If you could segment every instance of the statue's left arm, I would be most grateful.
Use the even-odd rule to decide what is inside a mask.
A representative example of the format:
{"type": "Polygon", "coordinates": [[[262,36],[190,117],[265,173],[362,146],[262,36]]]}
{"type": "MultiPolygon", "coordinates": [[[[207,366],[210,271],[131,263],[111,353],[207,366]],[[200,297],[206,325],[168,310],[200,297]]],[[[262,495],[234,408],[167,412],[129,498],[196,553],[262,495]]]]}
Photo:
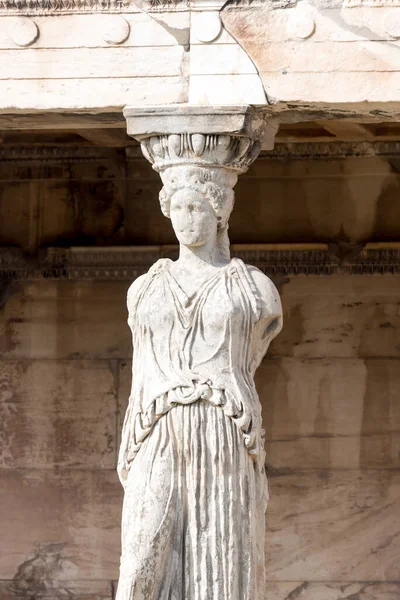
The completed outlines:
{"type": "Polygon", "coordinates": [[[259,319],[254,326],[252,340],[252,371],[254,373],[266,353],[271,342],[280,332],[283,325],[281,300],[278,292],[273,282],[257,268],[251,267],[251,274],[256,290],[259,307],[259,319]]]}

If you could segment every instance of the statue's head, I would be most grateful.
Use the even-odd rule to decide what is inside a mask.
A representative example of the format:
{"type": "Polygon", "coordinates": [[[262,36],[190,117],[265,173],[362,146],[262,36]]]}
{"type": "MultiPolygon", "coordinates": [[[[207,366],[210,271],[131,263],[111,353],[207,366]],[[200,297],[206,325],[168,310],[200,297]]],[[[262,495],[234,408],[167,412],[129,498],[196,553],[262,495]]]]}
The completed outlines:
{"type": "Polygon", "coordinates": [[[160,201],[162,212],[171,219],[175,233],[180,243],[189,246],[199,246],[204,244],[212,237],[216,237],[221,252],[224,256],[229,257],[229,240],[227,234],[229,216],[232,210],[234,202],[234,196],[233,187],[237,180],[237,173],[220,168],[209,168],[181,166],[176,166],[165,170],[161,175],[164,185],[160,193],[160,201]]]}

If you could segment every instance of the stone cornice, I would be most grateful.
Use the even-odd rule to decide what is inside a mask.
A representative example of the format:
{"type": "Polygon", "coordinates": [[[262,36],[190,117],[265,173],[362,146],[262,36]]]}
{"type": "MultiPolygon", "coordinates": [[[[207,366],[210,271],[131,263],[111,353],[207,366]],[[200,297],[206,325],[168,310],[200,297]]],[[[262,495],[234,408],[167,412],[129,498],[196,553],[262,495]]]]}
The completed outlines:
{"type": "Polygon", "coordinates": [[[157,12],[164,11],[173,12],[187,10],[189,5],[187,0],[144,0],[141,2],[135,2],[135,0],[0,0],[0,14],[10,15],[33,15],[69,14],[104,13],[136,13],[140,11],[141,7],[148,12],[157,12]]]}
{"type": "Polygon", "coordinates": [[[354,142],[312,142],[280,143],[277,139],[274,150],[262,153],[263,158],[280,159],[292,158],[297,159],[337,159],[351,157],[368,157],[381,156],[383,157],[398,156],[400,152],[400,142],[396,141],[354,142]]]}
{"type": "Polygon", "coordinates": [[[44,146],[36,145],[34,146],[4,146],[0,147],[0,162],[17,162],[34,161],[53,162],[68,161],[87,161],[111,158],[115,156],[118,149],[86,146],[60,146],[44,146]]]}
{"type": "MultiPolygon", "coordinates": [[[[178,12],[190,10],[190,0],[0,0],[0,15],[24,15],[37,16],[42,15],[106,13],[135,13],[143,10],[148,13],[167,12],[178,12]]],[[[228,0],[222,10],[226,11],[262,8],[272,10],[295,7],[298,0],[228,0]]],[[[352,8],[377,7],[387,8],[400,6],[400,0],[322,0],[319,5],[320,8],[334,9],[339,8],[352,8]]]]}
{"type": "MultiPolygon", "coordinates": [[[[178,246],[117,247],[58,248],[51,248],[41,251],[37,257],[26,256],[17,248],[0,248],[0,280],[4,282],[47,279],[106,281],[131,281],[147,271],[157,259],[165,257],[177,258],[178,246]]],[[[329,275],[348,274],[352,275],[379,274],[400,274],[400,243],[382,243],[363,246],[314,244],[232,245],[232,254],[253,265],[272,277],[300,275],[329,275]]]]}
{"type": "MultiPolygon", "coordinates": [[[[143,10],[149,13],[166,12],[178,12],[190,9],[190,0],[0,0],[0,14],[7,15],[34,15],[108,13],[135,13],[143,10]]],[[[242,10],[258,8],[265,8],[272,10],[295,7],[298,0],[228,0],[223,9],[224,11],[235,10],[242,10]]],[[[400,0],[324,0],[319,3],[320,8],[342,8],[385,7],[400,7],[400,0]]]]}
{"type": "MultiPolygon", "coordinates": [[[[261,157],[277,160],[291,158],[296,159],[331,160],[350,157],[398,157],[400,153],[400,142],[392,141],[386,142],[378,141],[376,142],[316,142],[294,143],[276,143],[273,151],[261,152],[261,157]]],[[[112,158],[119,152],[124,153],[128,160],[143,160],[139,145],[132,145],[123,149],[82,146],[4,146],[0,147],[0,161],[18,162],[35,161],[51,162],[70,161],[87,161],[112,158]]]]}

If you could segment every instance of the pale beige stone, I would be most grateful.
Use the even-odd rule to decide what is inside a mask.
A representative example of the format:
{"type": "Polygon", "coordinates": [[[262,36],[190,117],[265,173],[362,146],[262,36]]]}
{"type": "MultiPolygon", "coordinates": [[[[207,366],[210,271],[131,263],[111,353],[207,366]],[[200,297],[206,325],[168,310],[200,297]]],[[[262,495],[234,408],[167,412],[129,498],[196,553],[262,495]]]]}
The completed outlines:
{"type": "Polygon", "coordinates": [[[162,97],[165,102],[173,104],[187,101],[187,81],[181,77],[140,77],[134,78],[122,77],[120,78],[58,79],[46,79],[16,80],[0,80],[0,97],[3,108],[14,109],[16,105],[16,97],[18,97],[18,108],[26,110],[36,109],[45,110],[52,110],[55,104],[58,109],[81,110],[83,105],[86,109],[94,109],[108,107],[116,107],[121,108],[131,102],[157,105],[162,97]]]}
{"type": "Polygon", "coordinates": [[[116,473],[111,470],[68,470],[54,471],[50,469],[9,470],[1,469],[0,474],[0,514],[6,516],[2,521],[2,547],[9,551],[0,553],[0,580],[12,580],[18,569],[38,552],[46,554],[52,544],[59,545],[60,562],[57,576],[60,581],[110,581],[117,578],[120,541],[119,525],[121,510],[121,490],[116,473]]]}
{"type": "Polygon", "coordinates": [[[138,48],[123,47],[117,48],[106,48],[54,49],[50,52],[43,50],[5,50],[1,53],[3,60],[0,65],[0,79],[36,79],[40,80],[72,78],[76,80],[87,78],[116,77],[134,78],[151,77],[178,77],[181,73],[181,65],[184,52],[181,46],[172,46],[164,48],[162,52],[156,47],[138,48]]]}
{"type": "Polygon", "coordinates": [[[191,75],[220,74],[224,75],[230,73],[237,75],[240,74],[257,74],[257,71],[253,63],[238,45],[220,45],[194,46],[191,50],[191,75]]]}
{"type": "MultiPolygon", "coordinates": [[[[192,11],[190,14],[190,45],[191,47],[197,44],[204,44],[197,36],[198,31],[204,31],[204,25],[203,27],[204,20],[207,19],[207,12],[199,11],[192,11]]],[[[234,39],[225,28],[220,29],[218,36],[212,40],[212,45],[221,44],[230,44],[235,45],[235,41],[234,39]]],[[[219,12],[219,18],[221,25],[222,23],[223,13],[219,12]]],[[[214,14],[213,10],[211,14],[214,14]]],[[[215,24],[215,20],[213,19],[213,20],[215,24]]],[[[214,26],[216,29],[216,24],[214,26]]]]}
{"type": "Polygon", "coordinates": [[[124,43],[128,39],[130,32],[130,26],[128,22],[124,17],[118,15],[116,16],[108,17],[105,27],[104,39],[108,44],[117,45],[124,43]]]}
{"type": "MultiPolygon", "coordinates": [[[[290,471],[314,469],[348,469],[369,468],[400,469],[400,431],[383,434],[369,433],[365,434],[337,436],[332,435],[304,437],[300,436],[293,439],[271,440],[266,442],[267,464],[268,468],[276,470],[290,471]]],[[[268,421],[265,425],[269,434],[278,435],[279,424],[275,423],[272,431],[268,431],[268,421]]],[[[383,424],[377,423],[377,431],[383,424]]]]}
{"type": "Polygon", "coordinates": [[[304,102],[334,104],[332,97],[331,90],[346,90],[346,95],[342,97],[338,95],[335,99],[335,103],[352,104],[356,105],[367,102],[376,103],[384,102],[396,103],[393,107],[394,112],[398,111],[400,105],[398,93],[400,82],[400,71],[370,72],[367,78],[362,72],[344,72],[338,71],[329,73],[321,72],[317,76],[313,73],[263,73],[262,78],[266,92],[272,102],[304,102]]]}
{"type": "MultiPolygon", "coordinates": [[[[49,95],[54,99],[53,106],[72,109],[80,107],[70,99],[75,98],[87,109],[122,106],[126,103],[154,103],[151,95],[157,95],[157,102],[181,102],[221,104],[250,103],[267,106],[268,102],[274,104],[277,111],[284,110],[286,103],[324,103],[328,106],[343,104],[350,115],[355,108],[359,111],[369,111],[366,102],[384,106],[389,102],[397,103],[391,110],[399,110],[396,26],[397,11],[384,6],[373,8],[360,6],[338,10],[334,7],[304,2],[297,6],[272,10],[269,3],[240,8],[226,7],[218,14],[220,4],[191,4],[191,10],[163,11],[147,14],[145,9],[122,15],[83,14],[36,17],[40,36],[34,46],[44,52],[43,64],[50,65],[56,48],[77,48],[81,57],[75,61],[80,70],[90,72],[92,61],[102,64],[104,81],[93,82],[98,104],[94,104],[85,88],[85,77],[94,75],[77,75],[72,81],[62,81],[50,72],[54,85],[53,89],[40,88],[33,77],[26,91],[34,105],[24,104],[24,95],[18,87],[17,73],[14,87],[0,86],[3,107],[43,109],[52,107],[37,99],[49,95]],[[153,60],[148,60],[144,47],[158,48],[160,57],[164,55],[163,46],[188,47],[189,41],[199,54],[205,47],[212,49],[213,61],[200,58],[201,72],[199,76],[199,58],[192,62],[187,52],[176,65],[182,74],[180,92],[171,97],[167,91],[156,90],[157,81],[137,81],[138,88],[130,86],[128,81],[116,81],[124,76],[112,69],[112,61],[104,61],[100,51],[110,43],[136,46],[136,58],[124,53],[123,64],[119,61],[120,71],[124,72],[126,64],[137,66],[132,76],[141,78],[137,65],[143,65],[147,77],[153,76],[153,60]],[[107,33],[115,27],[116,20],[124,24],[115,39],[107,33]],[[218,52],[224,45],[232,46],[235,52],[228,61],[226,51],[218,52]],[[112,81],[114,99],[106,91],[112,81]],[[250,64],[254,70],[250,78],[246,72],[250,64]],[[85,47],[93,50],[90,57],[85,56],[85,47]],[[328,97],[326,90],[335,90],[334,96],[328,97]],[[351,54],[347,52],[348,42],[352,42],[351,54]],[[67,87],[70,103],[63,92],[67,87]],[[221,32],[220,17],[225,27],[221,32]],[[212,77],[216,73],[224,79],[212,77]]],[[[2,16],[4,27],[0,28],[0,48],[16,47],[10,34],[13,17],[2,16]]],[[[65,61],[53,58],[53,62],[68,65],[65,61]]],[[[43,66],[42,71],[41,79],[47,69],[43,66]]]]}
{"type": "Polygon", "coordinates": [[[264,74],[263,78],[267,80],[270,73],[277,71],[285,74],[308,73],[313,73],[316,78],[318,73],[347,73],[360,72],[367,81],[373,72],[381,73],[399,72],[398,54],[400,50],[400,46],[387,43],[364,41],[355,41],[351,43],[351,60],[349,60],[349,42],[337,42],[321,41],[317,43],[298,41],[287,41],[280,43],[268,43],[263,40],[252,44],[252,55],[259,72],[264,74]]]}
{"type": "MultiPolygon", "coordinates": [[[[69,600],[113,600],[112,584],[110,582],[94,581],[63,581],[53,580],[49,585],[49,574],[52,574],[51,570],[38,570],[32,578],[32,572],[27,569],[26,577],[19,584],[19,590],[16,590],[15,581],[0,581],[0,600],[12,600],[19,591],[21,595],[21,591],[26,594],[39,593],[44,600],[58,600],[66,597],[69,600]]],[[[39,563],[41,568],[44,561],[39,563]]]]}
{"type": "Polygon", "coordinates": [[[265,101],[265,92],[258,74],[248,74],[236,75],[225,74],[223,75],[194,75],[190,77],[189,100],[189,104],[210,105],[231,105],[234,97],[237,104],[249,104],[262,105],[265,101]]]}
{"type": "Polygon", "coordinates": [[[301,600],[345,600],[350,598],[360,600],[397,600],[400,593],[400,584],[394,583],[347,582],[347,583],[332,582],[326,583],[315,583],[308,581],[280,582],[279,583],[269,582],[267,584],[265,600],[290,600],[299,598],[301,600]]]}
{"type": "MultiPolygon", "coordinates": [[[[375,582],[394,581],[399,580],[399,565],[397,559],[400,541],[398,516],[400,508],[400,477],[397,471],[324,470],[318,473],[300,472],[288,475],[270,476],[270,488],[271,498],[268,510],[266,539],[267,545],[266,568],[268,581],[302,581],[326,582],[335,581],[347,585],[349,581],[371,581],[375,582]]],[[[321,593],[327,591],[322,587],[316,593],[321,593]]],[[[371,591],[373,599],[380,598],[371,591]]]]}
{"type": "Polygon", "coordinates": [[[99,361],[27,361],[11,362],[2,360],[0,364],[1,393],[0,398],[1,425],[0,429],[1,447],[0,467],[8,469],[27,469],[50,468],[57,466],[85,469],[113,469],[116,461],[116,420],[117,366],[99,361]]]}
{"type": "MultiPolygon", "coordinates": [[[[35,16],[35,20],[40,30],[40,36],[36,42],[35,48],[45,49],[62,48],[74,48],[81,49],[90,47],[94,48],[107,47],[107,43],[104,38],[104,34],[116,15],[104,14],[64,14],[55,16],[35,16]]],[[[181,44],[184,40],[185,30],[187,39],[189,35],[189,14],[184,12],[162,14],[158,15],[172,28],[164,27],[153,17],[143,12],[121,15],[129,25],[130,31],[129,38],[124,42],[124,46],[143,47],[162,47],[181,44]],[[181,31],[182,39],[179,38],[173,30],[181,31]]],[[[1,16],[0,41],[0,49],[13,47],[9,33],[12,25],[15,21],[15,17],[1,16]]]]}
{"type": "Polygon", "coordinates": [[[312,9],[310,10],[304,9],[304,4],[299,6],[295,10],[291,10],[288,19],[287,28],[289,37],[296,39],[306,39],[313,35],[315,28],[315,22],[312,9]]]}
{"type": "Polygon", "coordinates": [[[132,354],[131,337],[126,329],[127,312],[123,301],[129,286],[129,282],[89,282],[43,281],[27,283],[15,291],[8,300],[0,316],[2,334],[0,344],[2,359],[112,359],[129,358],[132,354]],[[115,303],[115,308],[110,312],[110,305],[115,303]]]}
{"type": "MultiPolygon", "coordinates": [[[[260,398],[263,406],[263,418],[268,438],[274,440],[291,440],[305,437],[327,439],[335,437],[353,437],[386,433],[398,433],[400,429],[400,406],[398,402],[400,391],[400,361],[388,359],[335,359],[322,358],[309,360],[285,359],[264,360],[256,375],[260,398]]],[[[364,441],[360,440],[360,453],[364,441]]]]}
{"type": "Polygon", "coordinates": [[[281,287],[285,310],[285,320],[288,325],[271,346],[271,356],[292,356],[301,358],[324,357],[387,357],[400,358],[400,287],[397,275],[372,276],[363,276],[357,277],[341,275],[342,276],[318,277],[311,276],[292,278],[281,287]]]}
{"type": "Polygon", "coordinates": [[[218,12],[210,11],[205,12],[196,13],[196,20],[193,24],[193,29],[194,35],[197,41],[207,43],[214,42],[220,34],[222,29],[222,25],[219,14],[218,12]]]}
{"type": "Polygon", "coordinates": [[[34,20],[26,17],[22,17],[13,20],[10,31],[10,35],[15,45],[22,47],[26,47],[32,45],[40,35],[39,29],[37,25],[34,20]]]}

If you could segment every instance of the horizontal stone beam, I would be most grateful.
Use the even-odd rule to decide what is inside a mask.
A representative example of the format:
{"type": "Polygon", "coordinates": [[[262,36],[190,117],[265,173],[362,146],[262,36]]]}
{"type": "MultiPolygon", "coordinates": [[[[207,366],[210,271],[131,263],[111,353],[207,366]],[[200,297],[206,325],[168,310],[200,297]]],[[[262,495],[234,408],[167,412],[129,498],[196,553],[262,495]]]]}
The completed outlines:
{"type": "MultiPolygon", "coordinates": [[[[51,279],[80,280],[110,280],[131,281],[147,271],[156,260],[163,257],[177,258],[178,246],[94,247],[49,248],[40,252],[37,257],[27,257],[21,250],[14,248],[0,248],[0,281],[7,282],[26,280],[51,279]]],[[[298,275],[373,274],[400,274],[400,243],[372,243],[364,246],[351,245],[305,244],[239,244],[230,246],[232,254],[256,266],[265,273],[273,277],[298,275]]]]}

